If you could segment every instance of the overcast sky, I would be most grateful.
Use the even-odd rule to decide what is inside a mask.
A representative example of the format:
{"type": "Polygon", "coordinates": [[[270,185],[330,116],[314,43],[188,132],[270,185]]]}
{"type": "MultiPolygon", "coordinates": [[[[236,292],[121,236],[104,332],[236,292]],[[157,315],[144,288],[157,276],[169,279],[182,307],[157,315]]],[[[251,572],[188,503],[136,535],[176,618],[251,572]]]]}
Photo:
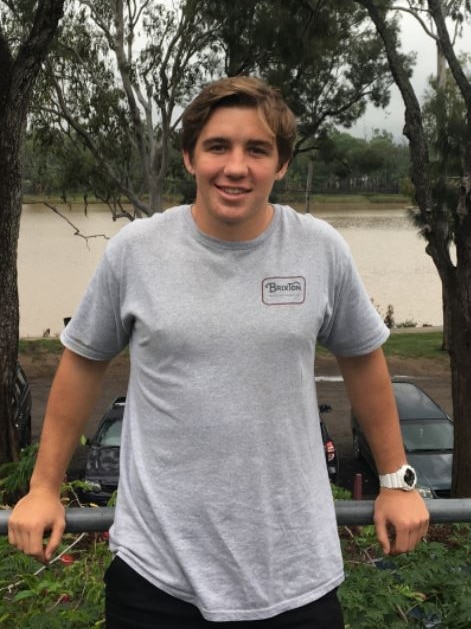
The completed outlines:
{"type": "MultiPolygon", "coordinates": [[[[416,51],[417,55],[417,61],[413,71],[412,84],[421,103],[428,84],[428,78],[436,73],[436,49],[434,41],[426,35],[419,23],[410,16],[405,15],[402,20],[402,39],[404,52],[416,51]]],[[[391,88],[391,99],[388,108],[384,110],[369,106],[366,113],[349,132],[358,137],[369,139],[374,129],[388,129],[397,140],[407,142],[402,133],[404,122],[404,108],[401,96],[395,85],[391,88]]],[[[460,41],[457,49],[471,53],[471,37],[460,41]]]]}

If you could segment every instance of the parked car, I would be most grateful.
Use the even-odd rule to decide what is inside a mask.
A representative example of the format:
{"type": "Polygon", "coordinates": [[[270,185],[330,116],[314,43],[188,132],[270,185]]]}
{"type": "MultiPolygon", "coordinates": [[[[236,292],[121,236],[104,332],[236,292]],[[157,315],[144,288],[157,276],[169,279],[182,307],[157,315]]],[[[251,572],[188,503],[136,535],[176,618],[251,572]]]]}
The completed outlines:
{"type": "MultiPolygon", "coordinates": [[[[89,448],[84,477],[87,487],[81,491],[81,497],[83,501],[106,505],[118,486],[119,472],[119,458],[121,434],[124,411],[126,399],[124,395],[115,399],[102,418],[94,435],[86,444],[89,448]]],[[[329,477],[334,484],[338,479],[339,464],[336,446],[324,422],[321,417],[320,423],[329,477]]],[[[332,410],[328,404],[319,405],[321,415],[332,410]]]]}
{"type": "Polygon", "coordinates": [[[17,363],[15,380],[13,390],[13,422],[18,434],[18,441],[20,448],[25,448],[31,444],[31,434],[32,436],[31,425],[32,397],[29,384],[25,372],[19,363],[17,363]]]}
{"type": "Polygon", "coordinates": [[[94,435],[86,444],[89,448],[86,464],[84,479],[87,485],[81,492],[82,501],[106,505],[117,488],[119,476],[119,461],[121,434],[125,402],[126,398],[122,396],[115,399],[102,418],[94,435]]]}
{"type": "MultiPolygon", "coordinates": [[[[425,498],[442,498],[450,496],[451,490],[453,451],[453,421],[425,391],[411,381],[393,378],[392,383],[398,410],[404,445],[409,463],[415,468],[417,475],[417,488],[425,498]]],[[[377,473],[371,452],[364,435],[354,414],[352,413],[351,420],[353,443],[353,448],[355,456],[364,458],[374,472],[377,473]]]]}
{"type": "Polygon", "coordinates": [[[329,433],[326,425],[322,418],[323,414],[328,413],[332,411],[332,407],[327,404],[321,404],[319,407],[319,411],[321,416],[320,423],[322,438],[323,441],[329,478],[331,482],[336,483],[338,478],[339,468],[339,462],[336,445],[329,433]]]}

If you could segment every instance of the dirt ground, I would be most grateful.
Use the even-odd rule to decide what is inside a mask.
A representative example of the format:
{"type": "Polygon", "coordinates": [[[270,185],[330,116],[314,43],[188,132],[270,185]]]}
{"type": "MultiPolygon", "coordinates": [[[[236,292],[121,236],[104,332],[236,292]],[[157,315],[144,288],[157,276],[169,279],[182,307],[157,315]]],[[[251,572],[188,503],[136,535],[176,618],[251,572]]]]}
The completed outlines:
{"type": "MultiPolygon", "coordinates": [[[[338,448],[340,460],[340,484],[351,490],[355,474],[361,473],[363,479],[364,495],[375,494],[375,484],[368,470],[359,462],[353,459],[349,418],[350,409],[347,396],[334,359],[330,357],[318,357],[316,364],[316,382],[319,403],[328,403],[332,408],[332,412],[323,417],[338,448]]],[[[445,360],[405,359],[389,358],[388,362],[391,375],[406,377],[414,381],[433,397],[448,414],[452,414],[451,386],[450,373],[445,360]]],[[[30,381],[33,400],[33,414],[32,423],[33,441],[39,438],[46,403],[51,383],[59,358],[56,354],[41,353],[36,355],[20,355],[20,360],[30,381]]],[[[129,370],[128,356],[122,355],[114,360],[109,367],[101,394],[85,431],[86,436],[91,436],[105,410],[117,396],[125,394],[129,370]]],[[[86,448],[79,445],[68,473],[72,477],[79,476],[85,460],[86,448]]]]}

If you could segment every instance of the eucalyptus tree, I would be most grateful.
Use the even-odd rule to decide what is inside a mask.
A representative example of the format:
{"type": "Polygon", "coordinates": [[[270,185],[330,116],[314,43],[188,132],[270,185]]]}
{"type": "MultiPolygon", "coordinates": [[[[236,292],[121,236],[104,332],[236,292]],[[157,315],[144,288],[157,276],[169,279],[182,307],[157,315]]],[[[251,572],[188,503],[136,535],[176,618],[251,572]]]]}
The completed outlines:
{"type": "Polygon", "coordinates": [[[99,4],[88,0],[75,0],[64,22],[56,53],[48,62],[48,77],[38,98],[34,128],[47,133],[59,127],[93,154],[98,167],[95,172],[94,190],[101,184],[131,201],[135,212],[149,214],[162,208],[162,190],[168,167],[169,145],[174,144],[181,111],[201,83],[225,74],[256,73],[278,86],[299,118],[299,139],[296,152],[312,151],[327,128],[336,124],[351,125],[364,111],[368,99],[380,107],[387,103],[391,79],[379,37],[353,1],[321,0],[314,4],[305,0],[241,0],[237,3],[226,0],[182,0],[171,4],[154,0],[129,1],[107,0],[99,4]]]}
{"type": "Polygon", "coordinates": [[[454,199],[444,192],[444,186],[449,184],[448,179],[441,176],[435,177],[431,165],[429,144],[420,105],[398,52],[399,44],[393,22],[397,8],[388,0],[355,0],[367,10],[383,41],[392,73],[403,98],[405,106],[405,122],[404,133],[409,141],[412,168],[411,172],[422,233],[427,242],[426,251],[431,257],[441,278],[444,308],[444,323],[446,330],[447,348],[450,358],[455,436],[453,479],[453,493],[458,496],[471,496],[471,458],[469,454],[471,443],[471,193],[471,84],[454,46],[454,33],[471,15],[470,1],[411,0],[401,5],[418,18],[434,38],[441,53],[449,66],[449,72],[461,96],[464,107],[463,131],[459,142],[461,166],[454,199]]]}
{"type": "MultiPolygon", "coordinates": [[[[294,153],[307,153],[314,157],[327,134],[334,127],[340,125],[348,128],[363,114],[368,101],[382,108],[389,102],[389,87],[392,81],[381,40],[362,10],[351,0],[263,0],[255,2],[251,0],[240,0],[236,3],[218,0],[201,1],[199,10],[206,26],[217,34],[224,61],[224,72],[229,75],[254,72],[278,87],[298,118],[298,139],[294,153]]],[[[307,186],[309,191],[314,161],[310,159],[307,186]]]]}
{"type": "Polygon", "coordinates": [[[94,192],[109,202],[115,217],[123,213],[132,218],[136,215],[149,215],[162,209],[162,189],[167,171],[170,145],[183,108],[199,85],[212,71],[214,53],[209,44],[213,36],[201,28],[196,16],[197,1],[191,0],[171,4],[154,0],[105,0],[101,2],[77,0],[70,3],[61,27],[58,43],[47,62],[34,113],[34,126],[43,137],[61,130],[79,147],[84,147],[93,155],[95,163],[95,178],[91,183],[94,192]],[[127,213],[118,200],[122,196],[132,204],[132,211],[127,213]]]}
{"type": "Polygon", "coordinates": [[[18,445],[13,423],[11,403],[18,348],[19,322],[19,311],[17,281],[17,249],[22,202],[21,187],[21,147],[34,83],[63,13],[64,0],[45,0],[14,2],[0,0],[0,244],[0,443],[0,462],[15,460],[18,455],[18,445]]]}

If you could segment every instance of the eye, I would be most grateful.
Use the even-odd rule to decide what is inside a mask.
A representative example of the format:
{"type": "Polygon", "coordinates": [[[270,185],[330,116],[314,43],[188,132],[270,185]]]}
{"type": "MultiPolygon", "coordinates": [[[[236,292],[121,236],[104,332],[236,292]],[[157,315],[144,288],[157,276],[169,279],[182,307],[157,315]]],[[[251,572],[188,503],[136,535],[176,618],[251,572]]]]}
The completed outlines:
{"type": "Polygon", "coordinates": [[[212,153],[221,154],[227,149],[227,145],[223,143],[213,143],[207,146],[207,150],[212,153]]]}
{"type": "Polygon", "coordinates": [[[249,151],[252,155],[257,156],[267,156],[271,154],[271,147],[270,147],[263,145],[251,145],[253,146],[249,146],[249,151]]]}

